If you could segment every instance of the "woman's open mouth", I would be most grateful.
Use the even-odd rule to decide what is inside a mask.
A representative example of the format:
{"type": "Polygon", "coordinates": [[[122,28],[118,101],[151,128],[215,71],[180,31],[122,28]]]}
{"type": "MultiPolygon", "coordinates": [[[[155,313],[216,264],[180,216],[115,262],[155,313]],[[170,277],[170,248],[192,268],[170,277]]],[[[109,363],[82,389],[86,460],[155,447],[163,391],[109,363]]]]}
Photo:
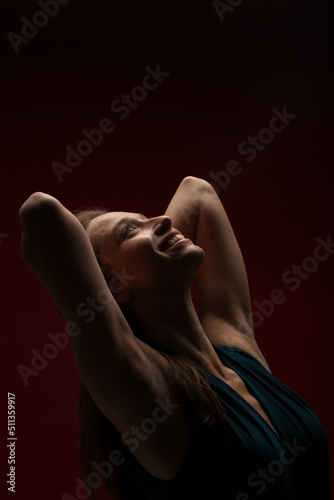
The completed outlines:
{"type": "Polygon", "coordinates": [[[182,234],[178,234],[168,240],[167,243],[168,245],[167,249],[171,248],[172,247],[179,241],[185,239],[183,235],[182,234]]]}
{"type": "Polygon", "coordinates": [[[173,231],[171,235],[168,238],[168,234],[165,238],[161,245],[160,250],[163,252],[168,250],[172,248],[181,241],[186,239],[181,233],[174,231],[173,231]]]}

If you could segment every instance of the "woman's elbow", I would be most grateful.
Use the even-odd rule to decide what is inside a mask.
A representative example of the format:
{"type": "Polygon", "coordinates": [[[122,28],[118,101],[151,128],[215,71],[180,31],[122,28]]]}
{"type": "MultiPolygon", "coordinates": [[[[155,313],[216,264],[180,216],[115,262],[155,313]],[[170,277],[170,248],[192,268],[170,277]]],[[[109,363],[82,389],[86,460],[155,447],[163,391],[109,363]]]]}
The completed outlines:
{"type": "Polygon", "coordinates": [[[21,222],[28,222],[39,218],[41,214],[52,213],[57,205],[59,204],[58,200],[50,195],[42,192],[36,192],[31,195],[28,198],[22,205],[19,210],[19,215],[21,222]]]}
{"type": "Polygon", "coordinates": [[[21,227],[23,234],[27,234],[32,235],[36,230],[38,231],[43,228],[45,224],[49,225],[50,221],[54,216],[60,203],[57,199],[43,192],[34,192],[23,204],[19,210],[19,215],[21,227]]]}
{"type": "Polygon", "coordinates": [[[26,215],[30,212],[35,210],[36,211],[44,208],[57,201],[54,197],[45,193],[41,192],[35,192],[30,195],[27,199],[22,205],[19,210],[19,216],[21,217],[26,215]]]}
{"type": "Polygon", "coordinates": [[[196,201],[198,206],[203,207],[208,203],[214,198],[216,197],[216,191],[210,183],[203,179],[192,176],[186,176],[181,183],[181,186],[184,192],[192,196],[194,201],[196,201]]]}

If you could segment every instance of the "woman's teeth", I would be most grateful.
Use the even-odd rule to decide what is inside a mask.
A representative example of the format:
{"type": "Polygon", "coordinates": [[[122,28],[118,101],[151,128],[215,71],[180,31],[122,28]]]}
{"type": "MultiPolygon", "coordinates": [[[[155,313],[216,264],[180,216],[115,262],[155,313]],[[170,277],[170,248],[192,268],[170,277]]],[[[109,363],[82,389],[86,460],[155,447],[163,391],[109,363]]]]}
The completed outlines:
{"type": "Polygon", "coordinates": [[[184,239],[184,236],[182,234],[178,234],[176,235],[172,238],[167,241],[168,247],[166,248],[169,248],[173,246],[177,241],[184,239]]]}

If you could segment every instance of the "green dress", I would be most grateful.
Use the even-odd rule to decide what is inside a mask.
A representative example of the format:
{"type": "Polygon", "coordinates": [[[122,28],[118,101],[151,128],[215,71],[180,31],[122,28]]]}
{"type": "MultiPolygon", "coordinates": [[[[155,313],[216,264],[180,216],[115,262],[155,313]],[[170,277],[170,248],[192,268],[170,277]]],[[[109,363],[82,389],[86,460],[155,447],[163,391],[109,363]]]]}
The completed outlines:
{"type": "Polygon", "coordinates": [[[226,421],[210,427],[203,427],[190,434],[189,444],[185,461],[177,476],[171,481],[165,481],[154,477],[141,466],[124,444],[119,441],[118,446],[125,458],[122,470],[127,482],[134,488],[136,500],[330,500],[329,483],[329,462],[327,438],[322,425],[312,409],[301,398],[270,374],[258,360],[243,350],[232,347],[213,345],[221,361],[239,375],[266,412],[278,433],[273,430],[263,417],[232,388],[214,375],[204,369],[210,379],[210,384],[226,410],[226,421]]]}

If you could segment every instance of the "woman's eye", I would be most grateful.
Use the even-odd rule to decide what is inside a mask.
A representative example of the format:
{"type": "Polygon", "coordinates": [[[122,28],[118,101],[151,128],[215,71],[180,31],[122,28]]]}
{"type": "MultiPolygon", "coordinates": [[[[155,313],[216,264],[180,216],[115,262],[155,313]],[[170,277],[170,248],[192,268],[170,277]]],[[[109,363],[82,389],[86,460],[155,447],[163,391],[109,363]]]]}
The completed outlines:
{"type": "Polygon", "coordinates": [[[135,231],[135,226],[128,224],[130,225],[128,225],[123,229],[122,234],[124,240],[134,229],[135,231]]]}

